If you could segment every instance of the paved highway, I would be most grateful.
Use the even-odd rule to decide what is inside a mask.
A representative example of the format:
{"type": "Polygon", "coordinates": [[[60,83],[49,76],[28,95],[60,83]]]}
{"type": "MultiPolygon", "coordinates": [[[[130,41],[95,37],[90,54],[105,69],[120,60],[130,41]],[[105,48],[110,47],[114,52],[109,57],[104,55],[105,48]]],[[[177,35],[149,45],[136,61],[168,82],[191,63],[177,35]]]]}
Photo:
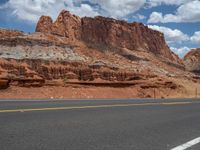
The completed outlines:
{"type": "Polygon", "coordinates": [[[23,100],[0,100],[0,150],[182,150],[186,149],[191,150],[200,150],[200,99],[174,99],[172,100],[30,100],[25,101],[23,100]]]}

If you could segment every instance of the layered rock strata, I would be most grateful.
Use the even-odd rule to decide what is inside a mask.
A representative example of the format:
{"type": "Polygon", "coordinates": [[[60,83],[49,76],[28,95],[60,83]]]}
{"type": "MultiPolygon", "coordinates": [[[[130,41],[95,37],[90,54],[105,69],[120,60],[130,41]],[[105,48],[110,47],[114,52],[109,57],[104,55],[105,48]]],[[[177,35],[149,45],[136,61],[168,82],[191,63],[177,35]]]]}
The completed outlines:
{"type": "Polygon", "coordinates": [[[100,49],[104,51],[108,50],[112,50],[116,51],[120,49],[128,49],[134,51],[143,51],[150,52],[156,55],[161,57],[166,58],[173,62],[180,63],[182,62],[169,48],[165,41],[164,36],[162,33],[151,29],[141,23],[128,23],[124,21],[121,21],[109,18],[102,17],[88,18],[89,17],[80,18],[77,16],[73,15],[68,11],[63,10],[60,14],[55,22],[52,22],[52,19],[48,16],[42,16],[39,21],[37,25],[36,32],[50,33],[61,36],[67,37],[69,41],[76,41],[76,40],[85,42],[89,46],[100,49]]]}

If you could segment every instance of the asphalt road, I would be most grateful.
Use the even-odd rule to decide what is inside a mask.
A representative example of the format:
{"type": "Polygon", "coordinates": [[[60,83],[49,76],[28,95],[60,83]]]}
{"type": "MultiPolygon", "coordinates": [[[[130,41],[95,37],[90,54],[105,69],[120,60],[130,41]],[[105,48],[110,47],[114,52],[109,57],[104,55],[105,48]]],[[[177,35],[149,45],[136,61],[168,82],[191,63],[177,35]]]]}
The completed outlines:
{"type": "MultiPolygon", "coordinates": [[[[170,150],[187,142],[200,137],[200,99],[174,99],[172,100],[67,100],[33,100],[29,101],[11,100],[0,100],[0,150],[170,150]]],[[[200,143],[197,142],[188,148],[190,150],[200,150],[200,143]]]]}

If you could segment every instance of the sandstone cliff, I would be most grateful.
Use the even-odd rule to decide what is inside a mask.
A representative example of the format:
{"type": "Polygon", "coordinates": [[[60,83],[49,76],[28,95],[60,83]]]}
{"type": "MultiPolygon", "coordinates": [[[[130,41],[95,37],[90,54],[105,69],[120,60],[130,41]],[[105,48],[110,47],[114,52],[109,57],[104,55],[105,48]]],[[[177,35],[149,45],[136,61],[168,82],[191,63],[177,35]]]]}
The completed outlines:
{"type": "Polygon", "coordinates": [[[198,49],[193,49],[187,54],[186,55],[184,58],[184,63],[187,70],[195,72],[200,73],[200,48],[196,48],[198,49]]]}
{"type": "Polygon", "coordinates": [[[57,19],[53,24],[51,18],[42,16],[39,21],[37,25],[36,32],[40,32],[49,33],[61,36],[67,37],[69,41],[83,41],[87,46],[91,47],[105,51],[108,50],[117,51],[121,51],[125,49],[132,51],[143,51],[150,52],[155,55],[160,57],[170,59],[168,60],[179,64],[183,62],[169,49],[169,48],[165,41],[163,34],[157,31],[150,29],[146,26],[141,23],[128,23],[124,21],[115,20],[115,19],[101,17],[89,18],[88,17],[80,18],[74,15],[70,14],[70,12],[63,10],[58,17],[57,19]]]}
{"type": "Polygon", "coordinates": [[[140,89],[157,88],[161,87],[173,89],[180,87],[171,81],[171,78],[191,78],[193,74],[185,71],[181,61],[178,56],[171,52],[165,41],[162,33],[155,31],[140,23],[128,23],[124,21],[119,21],[114,19],[101,17],[89,18],[88,17],[80,18],[71,14],[67,11],[62,11],[55,22],[49,16],[42,16],[39,21],[36,28],[37,32],[28,34],[16,31],[4,30],[0,30],[0,84],[4,89],[9,84],[35,86],[49,85],[49,82],[53,82],[58,80],[63,83],[61,84],[75,82],[79,84],[89,84],[105,86],[106,85],[113,86],[129,85],[133,86],[137,84],[140,89]]]}
{"type": "Polygon", "coordinates": [[[37,32],[43,32],[47,33],[51,32],[51,27],[53,23],[53,21],[51,17],[47,16],[41,16],[39,22],[37,24],[37,28],[36,26],[37,32]]]}
{"type": "Polygon", "coordinates": [[[70,14],[70,12],[69,11],[65,11],[63,10],[60,14],[57,19],[53,24],[51,17],[47,16],[42,16],[39,21],[36,28],[36,32],[52,33],[53,34],[65,37],[67,37],[69,41],[72,41],[80,38],[81,34],[81,18],[80,18],[77,16],[70,14]]]}

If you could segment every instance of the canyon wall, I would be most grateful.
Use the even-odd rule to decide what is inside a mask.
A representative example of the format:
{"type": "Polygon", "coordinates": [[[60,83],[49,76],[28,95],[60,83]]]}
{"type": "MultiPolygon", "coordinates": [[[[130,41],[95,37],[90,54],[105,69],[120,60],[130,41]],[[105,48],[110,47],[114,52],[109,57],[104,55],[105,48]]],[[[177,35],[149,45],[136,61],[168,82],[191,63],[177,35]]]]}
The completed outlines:
{"type": "Polygon", "coordinates": [[[89,17],[80,18],[77,16],[70,14],[70,12],[63,10],[60,14],[54,23],[51,18],[47,16],[46,17],[42,16],[39,21],[37,25],[36,32],[40,32],[49,33],[61,36],[67,37],[69,41],[81,41],[90,47],[96,48],[102,50],[111,50],[116,51],[120,49],[128,49],[132,51],[144,51],[152,53],[157,56],[169,59],[171,61],[177,63],[182,63],[178,56],[173,53],[169,48],[165,41],[164,35],[160,32],[151,29],[141,23],[128,23],[124,21],[121,21],[109,18],[102,17],[88,18],[89,17]]]}

